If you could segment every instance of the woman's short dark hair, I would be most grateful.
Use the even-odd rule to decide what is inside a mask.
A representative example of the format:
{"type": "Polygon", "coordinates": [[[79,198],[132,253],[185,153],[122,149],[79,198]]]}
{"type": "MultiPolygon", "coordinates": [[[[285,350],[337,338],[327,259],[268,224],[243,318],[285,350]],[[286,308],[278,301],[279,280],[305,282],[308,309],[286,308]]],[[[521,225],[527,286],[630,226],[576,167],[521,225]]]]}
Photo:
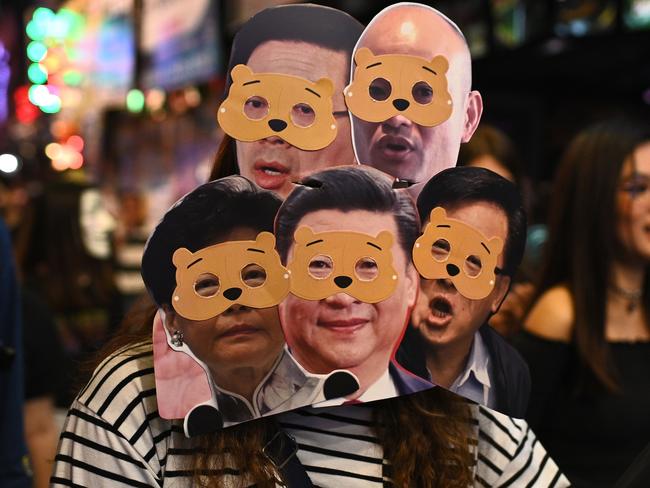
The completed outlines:
{"type": "Polygon", "coordinates": [[[523,256],[526,240],[527,221],[521,198],[516,185],[497,174],[484,168],[467,166],[450,168],[438,173],[427,182],[419,196],[417,202],[418,211],[423,222],[428,220],[432,209],[439,206],[447,209],[460,205],[477,202],[488,202],[503,210],[508,220],[508,230],[504,253],[504,274],[514,277],[523,256]]]}
{"type": "Polygon", "coordinates": [[[244,227],[258,231],[273,231],[274,219],[282,200],[272,192],[260,189],[247,179],[241,176],[230,176],[204,184],[182,198],[166,213],[149,238],[143,255],[141,272],[143,280],[154,300],[158,305],[169,304],[175,285],[175,275],[176,269],[172,262],[172,257],[175,250],[183,246],[193,252],[221,241],[233,228],[244,227]]]}
{"type": "Polygon", "coordinates": [[[245,22],[234,37],[228,68],[228,75],[226,83],[226,92],[231,84],[230,72],[235,65],[247,63],[253,51],[262,44],[269,41],[286,41],[303,42],[316,45],[334,51],[340,51],[344,52],[349,63],[355,45],[364,29],[363,25],[351,16],[343,11],[328,7],[310,4],[285,5],[268,8],[261,11],[245,22]]]}
{"type": "Polygon", "coordinates": [[[409,262],[413,245],[419,234],[420,226],[415,206],[405,190],[394,189],[392,179],[383,173],[367,166],[342,166],[328,169],[314,174],[302,180],[290,194],[279,210],[276,221],[276,247],[282,260],[286,263],[289,249],[293,242],[293,235],[300,221],[305,215],[321,210],[331,209],[346,212],[358,210],[391,214],[395,220],[398,231],[398,238],[409,262]]]}

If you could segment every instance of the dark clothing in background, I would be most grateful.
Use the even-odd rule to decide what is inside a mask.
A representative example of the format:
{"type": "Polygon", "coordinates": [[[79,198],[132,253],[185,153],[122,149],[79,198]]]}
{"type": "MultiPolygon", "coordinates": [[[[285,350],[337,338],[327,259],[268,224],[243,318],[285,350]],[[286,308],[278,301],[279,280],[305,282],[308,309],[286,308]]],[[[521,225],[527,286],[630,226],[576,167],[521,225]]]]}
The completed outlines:
{"type": "MultiPolygon", "coordinates": [[[[495,392],[497,404],[495,410],[516,418],[523,418],[527,408],[531,384],[527,365],[516,350],[506,342],[504,338],[488,324],[484,324],[479,330],[489,355],[492,366],[492,375],[490,379],[495,392]]],[[[409,325],[396,355],[397,361],[405,368],[422,378],[429,379],[429,374],[426,368],[425,352],[420,334],[409,325]]]]}
{"type": "Polygon", "coordinates": [[[612,487],[650,440],[650,342],[609,342],[611,357],[616,368],[621,389],[620,393],[608,393],[592,379],[581,380],[583,373],[575,347],[571,344],[543,339],[523,330],[513,341],[529,364],[532,380],[532,389],[527,418],[533,430],[575,487],[612,487]]]}
{"type": "Polygon", "coordinates": [[[15,269],[10,238],[4,223],[0,219],[0,485],[4,488],[26,488],[31,486],[31,478],[28,472],[27,451],[24,435],[23,411],[24,391],[22,338],[20,310],[20,295],[15,275],[15,269]]]}
{"type": "Polygon", "coordinates": [[[22,289],[23,315],[23,336],[25,364],[25,400],[42,397],[55,397],[62,387],[62,378],[66,363],[55,322],[45,303],[36,295],[27,289],[22,289]]]}

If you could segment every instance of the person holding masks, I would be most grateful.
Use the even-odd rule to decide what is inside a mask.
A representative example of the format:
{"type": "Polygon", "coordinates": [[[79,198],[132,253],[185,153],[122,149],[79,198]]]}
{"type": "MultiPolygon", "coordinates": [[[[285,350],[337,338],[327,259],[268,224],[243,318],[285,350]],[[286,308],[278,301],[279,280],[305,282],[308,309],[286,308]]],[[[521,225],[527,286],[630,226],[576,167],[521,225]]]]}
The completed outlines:
{"type": "MultiPolygon", "coordinates": [[[[369,320],[355,324],[346,332],[345,318],[335,323],[315,325],[345,329],[328,333],[344,335],[361,349],[360,354],[336,340],[332,344],[342,359],[356,361],[367,357],[384,373],[400,394],[415,391],[414,384],[429,388],[411,395],[355,405],[300,409],[187,438],[181,421],[161,418],[152,354],[151,322],[134,316],[106,349],[94,374],[71,407],[61,439],[51,482],[52,486],[99,486],[118,483],[128,486],[278,486],[278,479],[292,487],[314,486],[335,487],[426,486],[464,487],[476,482],[489,485],[528,483],[532,486],[568,486],[565,479],[524,422],[480,407],[454,394],[407,375],[390,362],[390,345],[399,339],[401,329],[387,320],[406,313],[404,303],[386,303],[380,312],[373,304],[337,297],[331,304],[315,303],[316,307],[369,313],[369,320]],[[356,332],[372,342],[373,350],[353,339],[356,332]],[[380,322],[386,331],[376,329],[380,322]]],[[[174,319],[171,310],[165,314],[173,339],[191,343],[202,360],[216,369],[225,370],[224,355],[233,354],[259,362],[271,348],[252,348],[263,343],[261,323],[253,320],[254,311],[235,306],[224,320],[196,323],[174,319]],[[261,326],[254,330],[233,332],[231,318],[239,315],[239,323],[261,326]]],[[[386,224],[395,232],[396,256],[407,241],[409,249],[418,233],[413,205],[406,194],[397,198],[389,179],[368,168],[350,168],[350,187],[357,187],[364,177],[381,188],[371,196],[387,193],[389,208],[396,210],[403,204],[402,212],[378,211],[373,222],[387,214],[386,224]]],[[[176,304],[171,280],[150,282],[149,265],[168,266],[155,258],[142,267],[149,289],[161,291],[176,304]]],[[[333,182],[324,173],[344,175],[343,168],[328,170],[303,181],[299,187],[314,193],[333,182]]],[[[202,206],[223,217],[223,207],[240,210],[242,205],[208,198],[202,206]]],[[[327,208],[304,215],[313,231],[323,231],[327,208]]],[[[186,223],[198,229],[194,236],[205,240],[199,247],[212,241],[202,220],[195,216],[186,223]]],[[[392,264],[407,289],[410,266],[402,256],[392,264]]],[[[236,222],[244,232],[257,227],[237,212],[236,222]]],[[[358,274],[367,279],[375,268],[362,259],[358,274]]],[[[267,204],[245,214],[254,219],[271,210],[267,204]]],[[[196,279],[197,291],[208,290],[216,284],[196,279]]],[[[224,223],[210,229],[233,236],[224,223]]],[[[297,253],[289,237],[283,249],[297,253]]],[[[339,213],[347,213],[337,207],[341,224],[352,225],[339,213]]],[[[367,242],[386,246],[387,237],[367,242]]],[[[369,383],[362,370],[357,371],[362,384],[369,383]]],[[[314,355],[324,355],[317,340],[314,355]]],[[[351,208],[347,214],[357,216],[362,210],[351,208]]],[[[387,263],[375,254],[380,269],[387,263]]],[[[203,186],[223,186],[221,180],[203,186]]],[[[250,185],[250,191],[270,195],[250,185]]],[[[314,335],[312,325],[306,332],[314,335]]],[[[313,203],[323,205],[318,197],[313,203]]],[[[201,261],[187,266],[201,266],[201,261]]]]}
{"type": "Polygon", "coordinates": [[[403,366],[434,383],[489,407],[518,418],[525,416],[530,386],[528,368],[518,353],[487,323],[491,315],[497,312],[508,292],[512,278],[516,272],[525,246],[526,218],[518,192],[514,185],[491,171],[481,168],[461,167],[448,169],[434,176],[424,187],[418,198],[418,211],[425,225],[424,238],[436,223],[453,228],[454,234],[432,237],[425,259],[433,259],[449,267],[449,274],[440,279],[420,278],[420,294],[411,314],[411,323],[397,357],[403,366]],[[459,223],[471,226],[483,240],[471,256],[459,256],[467,260],[459,266],[452,263],[455,245],[461,247],[468,238],[461,234],[459,223]],[[469,292],[455,278],[465,275],[477,282],[491,272],[487,268],[490,253],[498,252],[493,288],[469,292]],[[441,209],[445,211],[444,221],[428,222],[441,209]],[[489,248],[496,237],[500,241],[499,249],[489,248]]]}
{"type": "Polygon", "coordinates": [[[549,236],[544,264],[532,306],[524,320],[524,330],[516,339],[516,345],[530,366],[532,390],[527,418],[575,486],[611,486],[644,447],[650,437],[650,342],[648,268],[650,261],[650,240],[648,232],[650,209],[650,134],[647,121],[614,119],[592,125],[576,136],[569,146],[558,169],[549,216],[549,236]]]}

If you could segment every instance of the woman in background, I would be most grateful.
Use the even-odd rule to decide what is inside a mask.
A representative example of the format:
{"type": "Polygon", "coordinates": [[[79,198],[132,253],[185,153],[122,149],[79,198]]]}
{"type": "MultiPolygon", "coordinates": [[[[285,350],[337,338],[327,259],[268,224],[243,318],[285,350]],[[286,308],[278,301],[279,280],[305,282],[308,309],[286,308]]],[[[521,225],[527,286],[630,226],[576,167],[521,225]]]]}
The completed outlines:
{"type": "Polygon", "coordinates": [[[643,448],[650,437],[650,291],[647,272],[650,261],[650,132],[647,125],[627,120],[613,120],[592,126],[578,135],[570,145],[559,168],[551,205],[546,259],[532,306],[524,321],[524,330],[515,342],[530,366],[532,389],[528,419],[551,454],[576,486],[611,486],[643,448]]]}
{"type": "MultiPolygon", "coordinates": [[[[86,361],[107,341],[119,322],[121,313],[118,293],[114,280],[112,233],[115,223],[113,217],[106,209],[99,189],[90,185],[73,182],[56,182],[46,187],[36,210],[29,248],[24,260],[24,287],[41,297],[53,315],[65,355],[61,365],[63,384],[57,388],[56,406],[67,408],[74,397],[80,362],[86,361]]],[[[89,376],[79,379],[87,382],[89,376]]]]}

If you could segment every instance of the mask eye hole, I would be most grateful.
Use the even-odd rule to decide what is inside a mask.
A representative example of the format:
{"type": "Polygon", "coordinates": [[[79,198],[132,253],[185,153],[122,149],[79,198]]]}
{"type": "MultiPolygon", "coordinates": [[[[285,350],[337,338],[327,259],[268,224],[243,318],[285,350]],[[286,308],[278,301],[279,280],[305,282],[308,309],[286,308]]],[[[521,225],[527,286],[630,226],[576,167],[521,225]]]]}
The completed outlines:
{"type": "Polygon", "coordinates": [[[447,260],[451,249],[451,245],[447,240],[443,239],[437,239],[433,244],[431,250],[432,255],[435,260],[441,262],[447,260]]]}
{"type": "Polygon", "coordinates": [[[482,265],[481,258],[477,255],[469,255],[464,262],[464,270],[466,275],[470,277],[476,277],[480,274],[482,269],[482,265]]]}
{"type": "Polygon", "coordinates": [[[419,104],[425,105],[431,103],[433,96],[433,90],[431,86],[427,82],[423,81],[419,81],[413,86],[412,91],[412,95],[413,99],[419,104]]]}
{"type": "Polygon", "coordinates": [[[320,280],[328,278],[332,274],[333,268],[333,263],[332,259],[328,256],[322,255],[317,255],[312,258],[309,263],[308,270],[309,275],[316,279],[320,279],[320,280]]]}
{"type": "Polygon", "coordinates": [[[252,96],[245,102],[244,107],[244,113],[249,119],[256,120],[260,120],[264,118],[268,115],[269,110],[269,106],[268,102],[265,98],[258,96],[252,96]]]}
{"type": "Polygon", "coordinates": [[[309,127],[314,123],[315,119],[315,111],[309,104],[305,103],[298,103],[292,107],[290,116],[293,123],[297,126],[303,128],[309,127]]]}
{"type": "Polygon", "coordinates": [[[267,276],[264,268],[257,264],[253,263],[244,267],[241,272],[241,279],[244,284],[250,287],[255,288],[261,286],[265,283],[267,276]]]}
{"type": "Polygon", "coordinates": [[[391,85],[389,81],[383,78],[376,78],[370,83],[369,88],[369,94],[372,99],[376,101],[384,101],[388,99],[391,95],[392,89],[391,85]]]}
{"type": "Polygon", "coordinates": [[[379,271],[378,266],[376,262],[373,258],[368,257],[364,257],[359,259],[355,265],[355,273],[358,279],[362,281],[371,281],[377,278],[379,271]]]}
{"type": "Polygon", "coordinates": [[[196,294],[200,296],[205,298],[209,298],[215,296],[219,291],[220,285],[218,277],[210,273],[203,273],[197,277],[194,283],[194,290],[196,294]]]}

